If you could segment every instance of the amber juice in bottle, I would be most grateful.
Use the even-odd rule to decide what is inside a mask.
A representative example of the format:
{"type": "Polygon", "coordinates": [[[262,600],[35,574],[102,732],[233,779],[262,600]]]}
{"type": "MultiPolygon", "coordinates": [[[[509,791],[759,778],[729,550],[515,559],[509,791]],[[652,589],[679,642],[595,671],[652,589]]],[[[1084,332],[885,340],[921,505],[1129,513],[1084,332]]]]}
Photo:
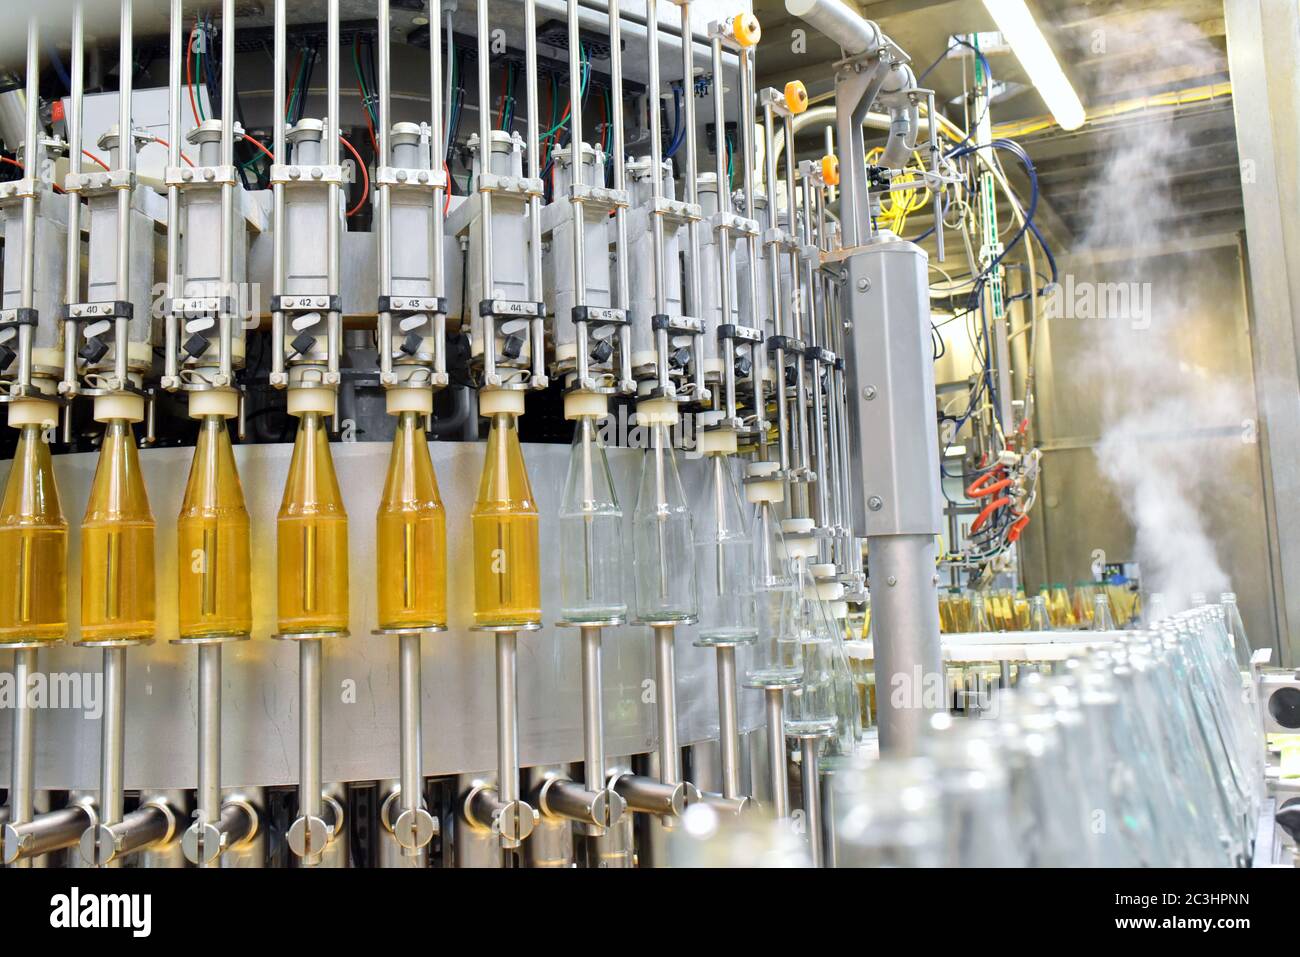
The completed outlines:
{"type": "Polygon", "coordinates": [[[401,412],[391,452],[390,462],[377,517],[378,578],[378,622],[381,629],[446,627],[446,521],[420,413],[412,411],[401,412]]]}
{"type": "Polygon", "coordinates": [[[308,412],[301,415],[289,473],[277,520],[278,626],[282,634],[346,631],[349,618],[347,517],[334,470],[322,413],[308,412]]]}
{"type": "Polygon", "coordinates": [[[49,450],[40,425],[23,425],[0,505],[0,641],[59,640],[66,632],[67,553],[68,527],[61,509],[49,450]]]}
{"type": "Polygon", "coordinates": [[[81,638],[87,641],[100,641],[151,638],[155,631],[155,574],[154,551],[155,529],[130,423],[124,419],[108,420],[82,528],[81,555],[81,638]]]}
{"type": "Polygon", "coordinates": [[[475,623],[486,628],[539,623],[541,619],[539,555],[539,520],[518,437],[515,416],[509,413],[499,413],[492,416],[485,463],[476,501],[472,513],[475,591],[475,623]]]}
{"type": "Polygon", "coordinates": [[[181,638],[249,634],[252,624],[250,572],[250,523],[224,417],[214,415],[203,418],[177,527],[178,606],[179,631],[181,638]]]}

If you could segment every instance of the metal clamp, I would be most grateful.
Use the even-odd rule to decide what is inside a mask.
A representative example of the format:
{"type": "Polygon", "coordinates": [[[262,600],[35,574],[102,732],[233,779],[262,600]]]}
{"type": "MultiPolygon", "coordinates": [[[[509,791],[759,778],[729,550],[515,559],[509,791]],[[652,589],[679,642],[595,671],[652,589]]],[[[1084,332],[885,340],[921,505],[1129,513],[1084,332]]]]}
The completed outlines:
{"type": "Polygon", "coordinates": [[[71,304],[66,304],[62,307],[61,318],[65,321],[86,322],[96,320],[120,318],[130,320],[134,315],[133,303],[119,300],[71,304]]]}
{"type": "Polygon", "coordinates": [[[447,301],[445,297],[380,296],[378,300],[377,309],[379,313],[408,314],[422,314],[426,313],[446,315],[447,309],[447,301]]]}
{"type": "Polygon", "coordinates": [[[505,176],[488,172],[479,176],[476,184],[478,192],[490,192],[500,194],[516,196],[521,198],[540,197],[544,196],[544,181],[539,178],[505,176]]]}
{"type": "Polygon", "coordinates": [[[677,200],[672,200],[662,197],[655,197],[651,205],[651,213],[673,222],[681,223],[698,222],[703,219],[702,207],[697,204],[693,204],[677,200]]]}
{"type": "Polygon", "coordinates": [[[735,324],[720,324],[716,330],[717,337],[720,341],[729,339],[739,341],[754,343],[761,343],[763,339],[762,331],[754,328],[735,324]]]}
{"type": "Polygon", "coordinates": [[[701,335],[703,331],[703,320],[684,316],[669,316],[665,314],[656,314],[651,317],[652,329],[656,331],[663,329],[673,334],[701,335]]]}
{"type": "Polygon", "coordinates": [[[238,181],[236,167],[232,165],[192,167],[187,166],[167,167],[164,181],[167,186],[211,186],[236,185],[238,181]]]}
{"type": "Polygon", "coordinates": [[[39,191],[39,180],[33,177],[26,176],[17,180],[0,183],[0,205],[5,205],[28,198],[37,198],[39,191]]]}
{"type": "Polygon", "coordinates": [[[447,177],[441,169],[435,170],[415,168],[389,167],[385,166],[377,169],[372,177],[375,186],[386,186],[394,188],[426,189],[447,188],[447,177]]]}
{"type": "Polygon", "coordinates": [[[23,326],[36,326],[38,322],[38,310],[30,307],[18,307],[6,309],[0,309],[0,328],[23,326]]]}
{"type": "Polygon", "coordinates": [[[307,166],[276,164],[271,165],[270,180],[272,185],[296,186],[333,184],[342,186],[351,184],[352,180],[349,167],[340,164],[307,166]]]}
{"type": "Polygon", "coordinates": [[[805,347],[802,341],[786,336],[771,336],[767,341],[767,348],[770,353],[782,350],[787,356],[802,354],[805,347]]]}
{"type": "Polygon", "coordinates": [[[164,307],[170,315],[187,319],[208,318],[241,318],[237,312],[234,298],[230,296],[202,296],[200,297],[178,297],[166,301],[164,307]]]}
{"type": "Polygon", "coordinates": [[[100,194],[125,189],[132,189],[136,183],[134,173],[128,170],[113,170],[109,171],[71,173],[66,176],[63,187],[66,193],[80,193],[88,195],[100,194]]]}
{"type": "Polygon", "coordinates": [[[604,187],[593,186],[583,183],[571,184],[569,191],[569,198],[571,202],[588,204],[610,210],[618,208],[628,208],[630,204],[630,196],[628,191],[604,187]]]}
{"type": "Polygon", "coordinates": [[[485,299],[479,303],[479,313],[482,317],[505,318],[545,318],[545,303],[525,300],[485,299]]]}
{"type": "Polygon", "coordinates": [[[314,312],[341,312],[343,308],[340,295],[309,294],[295,295],[272,295],[270,302],[271,312],[299,313],[314,312]]]}
{"type": "Polygon", "coordinates": [[[572,322],[584,322],[595,325],[619,325],[628,323],[628,314],[626,310],[609,307],[601,307],[586,305],[572,307],[572,322]]]}

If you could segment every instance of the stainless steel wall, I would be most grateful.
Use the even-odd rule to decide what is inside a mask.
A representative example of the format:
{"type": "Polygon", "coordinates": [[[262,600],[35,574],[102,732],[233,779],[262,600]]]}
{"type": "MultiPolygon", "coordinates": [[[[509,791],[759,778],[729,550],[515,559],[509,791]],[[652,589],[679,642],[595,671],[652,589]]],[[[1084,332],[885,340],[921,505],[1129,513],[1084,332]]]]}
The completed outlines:
{"type": "MultiPolygon", "coordinates": [[[[1083,318],[1067,315],[1045,320],[1039,328],[1036,425],[1045,456],[1038,502],[1022,543],[1025,580],[1032,593],[1042,582],[1073,582],[1090,577],[1094,551],[1101,550],[1110,562],[1136,559],[1135,529],[1125,512],[1125,492],[1104,474],[1097,459],[1098,442],[1117,408],[1141,412],[1171,395],[1192,397],[1184,415],[1164,415],[1141,439],[1152,444],[1151,468],[1173,460],[1196,461],[1183,484],[1238,595],[1253,645],[1280,649],[1270,573],[1271,552],[1264,496],[1251,337],[1239,247],[1235,236],[1226,237],[1153,253],[1114,251],[1090,260],[1062,261],[1061,274],[1073,273],[1077,281],[1149,283],[1152,328],[1145,331],[1134,317],[1083,318]],[[1150,376],[1134,376],[1121,362],[1126,348],[1139,350],[1150,376]],[[1235,399],[1217,406],[1211,399],[1220,388],[1235,399]]],[[[1017,370],[1016,395],[1023,389],[1023,370],[1017,370]]]]}

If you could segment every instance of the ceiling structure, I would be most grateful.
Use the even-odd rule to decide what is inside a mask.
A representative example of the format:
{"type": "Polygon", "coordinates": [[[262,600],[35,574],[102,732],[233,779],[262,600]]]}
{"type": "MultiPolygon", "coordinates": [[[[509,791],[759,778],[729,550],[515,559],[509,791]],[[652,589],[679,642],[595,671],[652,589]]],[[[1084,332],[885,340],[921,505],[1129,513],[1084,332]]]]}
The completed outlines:
{"type": "MultiPolygon", "coordinates": [[[[1012,53],[1005,51],[988,52],[995,83],[1006,85],[991,105],[996,135],[1012,137],[1025,146],[1037,168],[1041,195],[1037,222],[1058,250],[1099,242],[1092,228],[1090,194],[1117,176],[1111,164],[1116,154],[1151,135],[1150,168],[1123,172],[1134,189],[1156,184],[1169,197],[1168,221],[1159,224],[1167,235],[1196,237],[1238,231],[1244,224],[1233,110],[1229,85],[1222,0],[1030,0],[1030,5],[1087,110],[1090,120],[1080,129],[1069,133],[1056,126],[1012,53]]],[[[950,36],[997,30],[982,0],[846,0],[867,18],[874,20],[911,56],[918,75],[944,55],[950,36]]],[[[814,98],[831,91],[838,46],[810,29],[804,51],[796,43],[802,22],[786,13],[783,0],[757,0],[756,7],[765,35],[759,59],[760,85],[778,85],[801,78],[814,98]]],[[[942,60],[925,78],[925,86],[934,88],[949,117],[964,125],[970,60],[952,57],[942,60]]],[[[821,152],[822,128],[802,130],[797,142],[801,155],[821,152]]],[[[1006,162],[1013,183],[1027,196],[1027,179],[1006,162]]],[[[929,214],[916,214],[911,221],[923,228],[929,224],[929,214]]]]}

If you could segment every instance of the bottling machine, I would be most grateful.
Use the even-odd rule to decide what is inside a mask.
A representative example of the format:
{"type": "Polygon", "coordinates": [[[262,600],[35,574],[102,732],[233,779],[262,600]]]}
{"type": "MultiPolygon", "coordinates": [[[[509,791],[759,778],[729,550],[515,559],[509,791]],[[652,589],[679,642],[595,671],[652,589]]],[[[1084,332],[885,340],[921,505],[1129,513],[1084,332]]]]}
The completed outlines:
{"type": "MultiPolygon", "coordinates": [[[[650,0],[630,11],[615,0],[333,0],[307,5],[74,0],[69,19],[29,17],[22,86],[1,94],[12,178],[0,183],[5,233],[0,363],[11,453],[0,528],[0,637],[22,689],[37,681],[82,696],[81,706],[13,709],[0,757],[8,772],[2,858],[10,866],[626,866],[670,863],[693,814],[741,827],[775,819],[816,865],[838,862],[837,820],[866,788],[853,764],[878,744],[882,768],[921,758],[936,714],[948,711],[939,612],[940,471],[926,253],[875,221],[881,198],[924,179],[942,242],[942,198],[967,135],[941,120],[901,46],[838,0],[786,0],[789,12],[841,45],[826,155],[796,155],[794,121],[810,104],[802,84],[759,88],[760,21],[728,0],[650,0]],[[863,123],[884,114],[883,147],[869,163],[863,123]],[[46,48],[70,50],[66,90],[52,78],[46,48]],[[870,592],[872,648],[850,626],[870,592]],[[860,698],[863,660],[882,693],[860,698]],[[103,58],[117,58],[116,88],[95,65],[103,58]]],[[[1032,502],[1033,449],[1006,440],[999,534],[1018,534],[1032,502]]],[[[1086,633],[1041,656],[1030,640],[981,652],[1002,677],[1115,638],[1086,633]]],[[[1240,857],[1254,765],[1233,764],[1242,778],[1217,821],[1240,857]]],[[[845,863],[872,858],[860,819],[847,818],[845,863]]],[[[1253,740],[1235,723],[1233,743],[1205,759],[1227,761],[1253,740]]],[[[1219,707],[1236,671],[1230,653],[1215,673],[1219,707]]],[[[1213,612],[1202,610],[1187,634],[1210,635],[1213,612]]]]}

